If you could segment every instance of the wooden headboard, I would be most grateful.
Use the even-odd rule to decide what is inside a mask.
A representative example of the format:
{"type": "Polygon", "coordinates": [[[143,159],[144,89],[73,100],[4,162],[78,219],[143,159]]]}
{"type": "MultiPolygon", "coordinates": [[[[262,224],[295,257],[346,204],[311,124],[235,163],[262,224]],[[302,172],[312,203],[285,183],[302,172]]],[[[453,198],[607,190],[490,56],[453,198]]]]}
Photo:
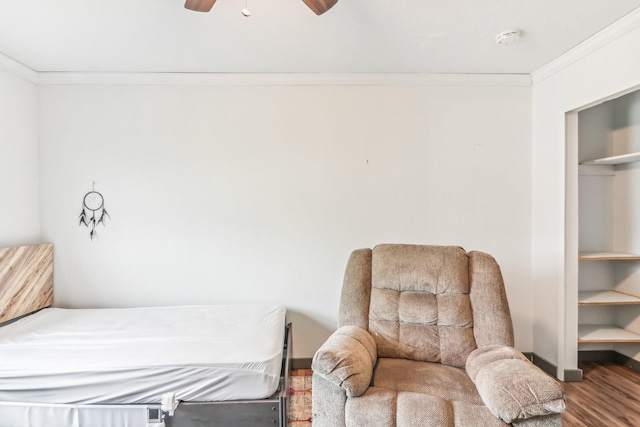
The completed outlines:
{"type": "Polygon", "coordinates": [[[36,245],[0,248],[0,323],[13,319],[51,305],[53,301],[53,245],[49,243],[36,245]]]}

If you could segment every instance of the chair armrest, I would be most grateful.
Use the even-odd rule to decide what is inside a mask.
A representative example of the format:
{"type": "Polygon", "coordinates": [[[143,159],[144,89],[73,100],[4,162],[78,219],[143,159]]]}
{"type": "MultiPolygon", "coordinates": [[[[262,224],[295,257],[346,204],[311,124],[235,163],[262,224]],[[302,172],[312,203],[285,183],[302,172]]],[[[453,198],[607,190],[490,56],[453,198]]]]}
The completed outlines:
{"type": "Polygon", "coordinates": [[[369,387],[373,373],[373,368],[377,360],[377,349],[373,337],[364,329],[354,326],[343,326],[331,335],[315,354],[312,363],[312,369],[314,373],[319,375],[336,385],[344,389],[349,397],[361,396],[369,387]]]}
{"type": "Polygon", "coordinates": [[[474,383],[484,403],[494,415],[507,423],[511,423],[515,420],[560,413],[564,411],[566,405],[563,387],[558,381],[545,373],[528,360],[522,353],[512,347],[496,345],[475,349],[469,356],[466,363],[466,371],[474,383]]]}

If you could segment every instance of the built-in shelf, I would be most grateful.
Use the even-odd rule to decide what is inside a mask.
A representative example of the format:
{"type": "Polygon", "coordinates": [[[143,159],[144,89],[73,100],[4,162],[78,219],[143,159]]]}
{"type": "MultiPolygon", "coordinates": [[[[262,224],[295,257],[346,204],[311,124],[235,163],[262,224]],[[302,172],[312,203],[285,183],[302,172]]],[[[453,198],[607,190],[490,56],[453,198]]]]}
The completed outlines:
{"type": "Polygon", "coordinates": [[[579,163],[582,165],[616,165],[635,162],[640,160],[640,153],[629,153],[629,154],[614,156],[586,161],[579,163]]]}
{"type": "Polygon", "coordinates": [[[617,252],[606,252],[583,252],[579,253],[579,260],[640,260],[640,255],[636,254],[625,253],[617,252]]]}
{"type": "Polygon", "coordinates": [[[625,305],[640,304],[640,298],[635,296],[630,295],[615,291],[607,290],[609,291],[585,291],[579,292],[578,299],[579,305],[625,305]]]}
{"type": "Polygon", "coordinates": [[[640,343],[640,335],[625,329],[610,325],[578,325],[578,342],[583,343],[635,343],[640,343]]]}
{"type": "Polygon", "coordinates": [[[634,132],[639,117],[640,91],[616,99],[611,99],[567,116],[566,155],[566,181],[567,207],[565,214],[566,234],[565,280],[566,302],[564,337],[560,336],[560,347],[564,348],[565,370],[576,368],[576,351],[618,351],[639,362],[640,340],[640,236],[640,223],[633,208],[640,203],[640,174],[640,139],[634,132]]]}

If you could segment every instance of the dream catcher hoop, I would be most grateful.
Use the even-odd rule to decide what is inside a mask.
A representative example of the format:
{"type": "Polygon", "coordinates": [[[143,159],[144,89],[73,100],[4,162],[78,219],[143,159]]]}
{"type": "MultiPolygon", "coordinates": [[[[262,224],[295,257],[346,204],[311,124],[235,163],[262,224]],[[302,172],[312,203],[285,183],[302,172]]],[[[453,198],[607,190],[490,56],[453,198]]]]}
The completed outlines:
{"type": "Polygon", "coordinates": [[[91,229],[89,234],[92,241],[97,236],[96,227],[101,224],[105,227],[105,219],[107,218],[112,219],[104,207],[104,199],[101,193],[95,191],[95,184],[94,182],[92,191],[85,194],[82,204],[82,210],[79,219],[79,226],[85,225],[87,227],[91,229]]]}

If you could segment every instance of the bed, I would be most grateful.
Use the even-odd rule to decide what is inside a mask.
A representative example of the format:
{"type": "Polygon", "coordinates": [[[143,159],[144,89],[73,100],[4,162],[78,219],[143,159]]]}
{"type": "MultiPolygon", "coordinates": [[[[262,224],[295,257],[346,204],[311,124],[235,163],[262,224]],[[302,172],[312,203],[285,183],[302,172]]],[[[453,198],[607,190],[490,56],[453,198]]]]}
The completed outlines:
{"type": "Polygon", "coordinates": [[[0,396],[0,426],[144,426],[148,427],[245,426],[287,426],[286,416],[291,344],[290,324],[286,324],[284,307],[267,304],[96,309],[74,309],[52,308],[52,244],[0,248],[0,396]]]}

